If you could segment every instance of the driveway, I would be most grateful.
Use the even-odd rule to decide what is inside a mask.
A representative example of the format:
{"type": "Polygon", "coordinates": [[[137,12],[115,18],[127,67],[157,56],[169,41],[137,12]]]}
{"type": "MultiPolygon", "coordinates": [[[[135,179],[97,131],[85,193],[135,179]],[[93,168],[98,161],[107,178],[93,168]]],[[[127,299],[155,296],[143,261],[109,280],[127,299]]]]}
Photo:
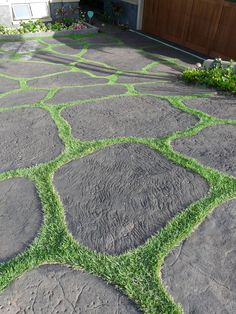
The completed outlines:
{"type": "Polygon", "coordinates": [[[178,76],[186,66],[191,66],[200,61],[193,57],[131,32],[114,31],[85,37],[40,38],[10,42],[0,42],[0,272],[0,310],[2,314],[30,313],[154,313],[170,313],[223,314],[236,312],[236,247],[236,99],[202,87],[184,85],[178,76]]]}

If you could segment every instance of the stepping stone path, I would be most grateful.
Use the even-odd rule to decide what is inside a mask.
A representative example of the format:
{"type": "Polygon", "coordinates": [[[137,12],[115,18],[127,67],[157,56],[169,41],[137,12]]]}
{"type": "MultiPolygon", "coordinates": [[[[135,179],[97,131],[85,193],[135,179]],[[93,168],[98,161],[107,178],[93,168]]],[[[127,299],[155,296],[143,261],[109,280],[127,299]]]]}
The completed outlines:
{"type": "Polygon", "coordinates": [[[231,196],[232,200],[216,208],[194,233],[166,258],[162,273],[163,283],[176,302],[182,305],[186,314],[236,314],[235,238],[236,196],[234,192],[236,169],[236,104],[235,97],[216,94],[215,90],[183,84],[178,77],[183,67],[196,64],[199,60],[134,33],[121,31],[111,27],[113,35],[96,34],[91,36],[50,38],[38,38],[22,41],[0,42],[0,272],[0,314],[29,314],[33,313],[52,314],[70,313],[97,314],[139,314],[139,306],[146,313],[156,314],[179,313],[175,305],[165,295],[156,281],[157,257],[162,255],[176,237],[185,234],[186,228],[195,229],[197,221],[188,207],[195,203],[196,214],[202,213],[207,214],[208,207],[202,206],[207,201],[210,207],[217,197],[223,202],[231,196]],[[216,182],[217,177],[225,180],[219,195],[212,195],[206,177],[216,182]],[[195,159],[202,164],[202,176],[191,171],[193,162],[185,156],[195,159]],[[199,121],[193,110],[208,114],[207,119],[200,120],[204,128],[194,133],[199,121]],[[89,269],[93,275],[62,265],[52,265],[62,262],[81,269],[89,269]],[[23,273],[28,268],[38,262],[51,263],[23,273]],[[172,99],[187,106],[180,110],[172,99]],[[111,281],[113,286],[98,278],[96,274],[111,281]],[[221,171],[212,175],[207,166],[221,171]],[[188,129],[188,137],[180,133],[188,129]],[[121,287],[124,294],[117,290],[115,286],[121,287]],[[133,301],[128,299],[127,295],[133,295],[133,301]]]}
{"type": "Polygon", "coordinates": [[[140,313],[134,304],[130,302],[128,298],[110,285],[109,285],[101,279],[86,273],[63,266],[55,265],[46,265],[40,267],[25,274],[8,287],[0,296],[0,308],[1,314],[30,313],[52,313],[59,314],[66,313],[101,314],[110,314],[114,313],[125,314],[136,314],[140,313]]]}
{"type": "MultiPolygon", "coordinates": [[[[37,195],[34,185],[29,181],[23,178],[15,178],[0,182],[0,220],[1,224],[0,233],[0,263],[10,258],[23,251],[34,239],[38,232],[43,220],[40,202],[37,195]]],[[[0,300],[0,311],[2,314],[1,307],[2,304],[0,300]]]]}
{"type": "Polygon", "coordinates": [[[120,97],[96,102],[90,102],[63,110],[61,115],[71,124],[73,135],[83,140],[94,140],[104,138],[122,137],[126,136],[147,137],[161,137],[178,130],[181,130],[196,124],[198,120],[194,117],[170,106],[168,102],[154,97],[120,97]]]}
{"type": "Polygon", "coordinates": [[[172,143],[174,149],[180,152],[198,160],[201,163],[207,166],[215,168],[220,171],[227,173],[227,174],[236,176],[236,125],[219,125],[210,127],[204,129],[196,135],[192,137],[189,137],[177,140],[172,143]]]}
{"type": "Polygon", "coordinates": [[[162,279],[169,292],[174,298],[176,302],[181,303],[186,314],[201,314],[205,313],[210,314],[223,314],[236,313],[236,282],[235,278],[236,258],[235,242],[236,240],[236,199],[229,202],[216,208],[213,213],[206,219],[194,233],[169,255],[165,261],[162,271],[162,279]]]}
{"type": "Polygon", "coordinates": [[[4,112],[0,113],[0,129],[1,133],[0,150],[0,172],[33,166],[37,164],[50,161],[60,154],[64,147],[57,134],[57,130],[47,111],[34,108],[36,109],[21,109],[16,111],[4,112]]]}
{"type": "Polygon", "coordinates": [[[178,212],[185,208],[208,191],[208,187],[204,180],[197,175],[191,173],[167,160],[157,153],[142,145],[132,144],[117,144],[85,157],[67,164],[57,171],[54,178],[55,186],[59,193],[65,208],[67,221],[69,229],[73,235],[78,241],[94,250],[111,254],[118,254],[142,244],[152,235],[160,229],[178,212]]]}

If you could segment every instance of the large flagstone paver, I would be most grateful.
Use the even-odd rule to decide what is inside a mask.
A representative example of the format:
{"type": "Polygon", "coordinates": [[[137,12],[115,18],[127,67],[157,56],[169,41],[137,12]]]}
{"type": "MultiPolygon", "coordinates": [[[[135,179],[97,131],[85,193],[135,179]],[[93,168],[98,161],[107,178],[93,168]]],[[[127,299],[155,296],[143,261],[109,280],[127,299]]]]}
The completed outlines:
{"type": "Polygon", "coordinates": [[[155,94],[163,96],[184,96],[198,94],[204,94],[209,93],[209,89],[202,87],[193,86],[189,86],[181,82],[173,82],[173,79],[172,81],[161,84],[155,84],[157,85],[152,84],[148,84],[136,85],[135,87],[138,92],[142,93],[155,94]]]}
{"type": "Polygon", "coordinates": [[[196,135],[194,136],[176,140],[172,144],[175,150],[187,155],[198,160],[201,164],[215,168],[220,171],[226,172],[227,174],[236,176],[236,125],[218,125],[216,126],[208,127],[204,129],[196,135]]]}
{"type": "Polygon", "coordinates": [[[28,59],[29,61],[42,62],[49,62],[53,65],[57,65],[55,64],[61,65],[65,65],[65,66],[70,64],[76,62],[77,59],[76,56],[65,54],[60,54],[55,52],[47,51],[39,51],[39,52],[29,55],[22,55],[22,59],[28,59]]]}
{"type": "Polygon", "coordinates": [[[220,206],[214,210],[213,214],[208,217],[196,231],[167,257],[162,272],[162,276],[164,283],[176,302],[181,303],[186,314],[223,314],[236,313],[236,278],[235,274],[236,264],[236,251],[235,247],[236,235],[236,200],[233,200],[220,206]]]}
{"type": "Polygon", "coordinates": [[[59,74],[44,78],[41,78],[28,81],[28,85],[32,87],[42,88],[45,87],[55,87],[74,86],[87,85],[98,84],[107,83],[108,81],[107,79],[103,78],[96,78],[96,79],[86,74],[78,72],[66,72],[68,73],[59,74]]]}
{"type": "Polygon", "coordinates": [[[79,53],[80,53],[84,46],[80,42],[78,43],[75,42],[74,44],[59,46],[53,48],[54,51],[64,54],[69,55],[75,55],[79,53]]]}
{"type": "Polygon", "coordinates": [[[127,90],[124,86],[116,85],[103,85],[99,86],[87,87],[74,88],[60,89],[53,98],[48,101],[49,103],[56,104],[69,102],[78,101],[86,99],[116,95],[124,94],[128,91],[127,90]]]}
{"type": "Polygon", "coordinates": [[[204,112],[212,116],[223,119],[236,119],[236,100],[235,96],[219,96],[218,94],[218,96],[206,98],[196,99],[185,101],[185,104],[190,107],[204,112]]]}
{"type": "MultiPolygon", "coordinates": [[[[7,79],[9,78],[0,77],[0,93],[3,93],[11,91],[15,89],[18,89],[19,87],[19,82],[15,80],[7,79]]],[[[0,62],[0,71],[1,73],[2,66],[0,62]]]]}
{"type": "Polygon", "coordinates": [[[56,157],[63,150],[64,146],[61,142],[58,136],[56,127],[50,117],[49,113],[47,111],[40,109],[21,109],[14,111],[0,113],[0,172],[25,167],[29,167],[43,162],[47,162],[56,157]]]}
{"type": "Polygon", "coordinates": [[[90,102],[68,108],[62,111],[62,115],[71,125],[73,135],[83,140],[94,140],[104,138],[108,138],[128,136],[145,137],[160,137],[175,131],[184,129],[193,125],[198,121],[195,117],[170,106],[168,102],[154,97],[130,97],[119,97],[97,102],[90,102]]]}
{"type": "Polygon", "coordinates": [[[39,313],[46,314],[78,313],[85,314],[136,314],[140,313],[135,305],[124,295],[112,286],[108,284],[101,279],[81,271],[72,269],[65,266],[55,265],[45,265],[28,272],[11,284],[0,296],[0,308],[1,314],[25,314],[35,314],[39,313]]]}
{"type": "Polygon", "coordinates": [[[0,98],[0,107],[11,107],[19,105],[26,105],[33,104],[41,100],[47,95],[48,91],[42,90],[27,90],[29,91],[24,91],[16,93],[0,98]]]}
{"type": "Polygon", "coordinates": [[[46,64],[47,63],[27,62],[21,61],[19,62],[13,61],[9,61],[1,65],[0,70],[3,74],[11,75],[10,76],[14,77],[27,78],[41,76],[48,74],[64,71],[68,70],[68,67],[62,65],[46,64]]]}
{"type": "Polygon", "coordinates": [[[118,44],[119,44],[118,40],[117,38],[113,36],[107,35],[101,34],[103,35],[100,35],[88,37],[83,38],[83,41],[90,44],[93,47],[97,47],[97,45],[105,45],[112,46],[118,44]]]}
{"type": "Polygon", "coordinates": [[[68,227],[75,238],[81,243],[96,251],[112,254],[119,254],[142,244],[152,235],[164,226],[175,214],[184,209],[193,202],[203,196],[208,190],[207,184],[201,177],[174,164],[144,145],[132,144],[117,144],[65,165],[56,172],[54,178],[54,183],[64,205],[68,227]]]}
{"type": "MultiPolygon", "coordinates": [[[[42,223],[42,214],[40,202],[37,196],[35,186],[29,181],[22,178],[15,178],[0,182],[0,259],[0,263],[10,258],[23,251],[34,239],[42,223]]],[[[0,311],[2,314],[1,307],[1,301],[0,304],[0,311]]]]}
{"type": "Polygon", "coordinates": [[[165,73],[156,73],[158,74],[150,73],[133,73],[128,71],[119,75],[117,82],[120,83],[151,83],[159,83],[159,81],[164,81],[173,79],[173,76],[169,75],[165,75],[165,73]]]}
{"type": "Polygon", "coordinates": [[[8,42],[4,42],[0,43],[0,49],[8,52],[12,52],[20,54],[30,52],[32,52],[43,47],[45,47],[37,41],[35,40],[28,40],[26,41],[20,41],[8,42]]]}
{"type": "Polygon", "coordinates": [[[100,46],[95,49],[90,49],[83,57],[86,59],[90,59],[98,61],[114,67],[121,70],[141,70],[145,66],[150,63],[150,58],[145,56],[139,51],[135,49],[130,48],[127,46],[123,46],[119,47],[115,46],[109,47],[100,47],[100,46]]]}

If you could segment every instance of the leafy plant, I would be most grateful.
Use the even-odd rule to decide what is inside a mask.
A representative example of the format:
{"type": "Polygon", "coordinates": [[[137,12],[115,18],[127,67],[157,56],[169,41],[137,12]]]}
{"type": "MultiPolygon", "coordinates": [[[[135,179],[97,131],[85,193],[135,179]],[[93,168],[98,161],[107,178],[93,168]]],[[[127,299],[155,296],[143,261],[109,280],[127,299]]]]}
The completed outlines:
{"type": "Polygon", "coordinates": [[[0,34],[5,35],[12,35],[30,33],[44,32],[51,31],[72,30],[80,30],[88,27],[82,22],[84,21],[77,21],[72,18],[64,17],[60,20],[56,21],[52,23],[46,23],[41,20],[31,21],[33,20],[22,22],[21,22],[19,27],[17,28],[12,28],[4,27],[6,26],[0,24],[0,34]]]}
{"type": "Polygon", "coordinates": [[[236,75],[234,72],[233,64],[231,63],[228,67],[224,68],[220,59],[215,59],[210,68],[209,69],[199,68],[190,69],[185,70],[182,74],[182,78],[185,82],[192,83],[198,83],[209,87],[213,87],[221,90],[230,92],[236,95],[236,75]]]}

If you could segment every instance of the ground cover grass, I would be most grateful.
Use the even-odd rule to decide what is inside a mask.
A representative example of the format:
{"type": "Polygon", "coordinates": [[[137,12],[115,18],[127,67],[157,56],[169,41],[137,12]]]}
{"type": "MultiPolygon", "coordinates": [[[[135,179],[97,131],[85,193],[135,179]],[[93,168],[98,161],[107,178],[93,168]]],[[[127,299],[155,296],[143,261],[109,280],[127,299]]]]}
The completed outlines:
{"type": "MultiPolygon", "coordinates": [[[[177,314],[182,313],[181,306],[175,304],[163,285],[161,280],[160,271],[165,258],[175,246],[188,237],[197,226],[202,222],[216,206],[228,200],[236,197],[236,179],[216,170],[202,165],[195,160],[177,152],[171,147],[171,142],[176,139],[195,135],[206,127],[224,124],[236,124],[236,120],[223,120],[212,117],[198,110],[187,107],[184,103],[185,100],[200,97],[195,95],[186,97],[179,96],[173,97],[151,96],[167,100],[172,106],[198,117],[199,121],[196,125],[183,131],[173,133],[159,139],[151,138],[137,138],[133,137],[83,142],[73,137],[71,131],[71,127],[61,115],[61,111],[65,108],[90,101],[99,101],[103,99],[113,99],[118,96],[110,96],[97,99],[90,99],[57,105],[48,105],[47,101],[54,96],[58,89],[49,87],[47,96],[43,100],[33,104],[7,108],[0,108],[0,112],[17,110],[20,108],[37,107],[48,111],[57,127],[59,136],[65,147],[64,151],[56,158],[46,163],[29,168],[21,169],[0,173],[0,181],[16,177],[24,177],[30,180],[35,184],[42,204],[44,215],[43,225],[37,237],[26,250],[14,258],[0,265],[0,290],[4,289],[16,278],[26,271],[43,264],[50,263],[59,263],[82,269],[99,276],[115,285],[139,305],[144,313],[151,314],[177,314]],[[209,193],[203,198],[192,204],[186,209],[177,215],[161,230],[150,238],[144,245],[119,256],[111,256],[95,252],[83,246],[73,239],[66,226],[63,206],[59,196],[53,185],[53,175],[56,170],[66,163],[108,146],[123,142],[139,143],[145,145],[158,152],[170,160],[202,176],[209,184],[209,193]]],[[[135,97],[152,94],[139,94],[133,84],[123,84],[127,89],[127,93],[121,97],[131,96],[135,97]]],[[[20,85],[20,90],[31,90],[32,88],[27,85],[28,79],[18,78],[20,85]]],[[[107,84],[114,84],[118,72],[107,84]]],[[[72,70],[74,65],[69,65],[67,69],[72,70]]],[[[53,44],[48,47],[53,50],[53,44]]],[[[16,93],[13,91],[6,94],[16,93]]],[[[148,70],[147,65],[144,70],[148,70]]]]}

